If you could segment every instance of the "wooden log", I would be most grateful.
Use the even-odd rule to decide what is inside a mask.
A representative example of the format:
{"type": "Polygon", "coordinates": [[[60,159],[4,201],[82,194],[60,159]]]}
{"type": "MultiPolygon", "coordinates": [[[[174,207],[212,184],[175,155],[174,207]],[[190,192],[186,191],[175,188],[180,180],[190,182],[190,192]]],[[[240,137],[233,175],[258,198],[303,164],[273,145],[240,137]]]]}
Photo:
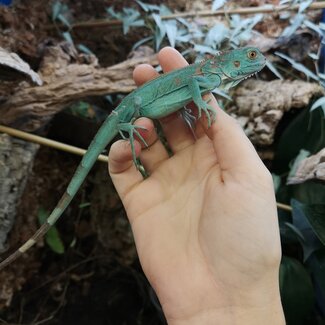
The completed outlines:
{"type": "MultiPolygon", "coordinates": [[[[35,86],[22,81],[17,86],[0,106],[0,124],[16,127],[26,131],[33,131],[40,128],[50,120],[52,116],[64,108],[72,102],[91,96],[100,96],[115,93],[129,93],[136,87],[132,77],[133,69],[138,65],[142,63],[157,64],[157,60],[155,55],[144,57],[129,59],[123,62],[107,68],[102,68],[98,66],[96,57],[90,56],[83,56],[75,57],[63,46],[47,47],[39,73],[43,82],[43,86],[35,86]]],[[[0,84],[0,94],[3,93],[0,84]]]]}
{"type": "Polygon", "coordinates": [[[275,80],[267,82],[265,81],[250,79],[234,90],[234,96],[235,108],[231,111],[231,115],[236,118],[243,128],[250,139],[255,145],[262,146],[268,146],[273,143],[276,128],[284,113],[292,109],[301,109],[307,107],[314,97],[319,97],[324,95],[324,90],[318,83],[314,83],[298,80],[291,81],[289,80],[275,80]]]}

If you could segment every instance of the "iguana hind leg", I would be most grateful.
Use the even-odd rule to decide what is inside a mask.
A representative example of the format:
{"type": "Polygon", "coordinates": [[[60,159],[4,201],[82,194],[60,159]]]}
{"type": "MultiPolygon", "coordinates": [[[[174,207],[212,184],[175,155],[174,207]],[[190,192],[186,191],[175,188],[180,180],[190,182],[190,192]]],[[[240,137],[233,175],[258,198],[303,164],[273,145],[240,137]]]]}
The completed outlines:
{"type": "MultiPolygon", "coordinates": [[[[134,144],[134,135],[136,135],[145,146],[148,147],[147,143],[141,135],[137,129],[148,130],[144,127],[132,124],[134,122],[132,121],[128,123],[119,123],[118,125],[118,129],[121,135],[122,132],[127,132],[129,135],[129,139],[131,147],[133,160],[135,165],[136,165],[137,169],[140,169],[140,165],[138,162],[136,155],[134,144]]],[[[125,138],[124,135],[123,138],[125,138]]]]}
{"type": "Polygon", "coordinates": [[[138,170],[142,170],[137,158],[134,145],[134,135],[136,135],[141,142],[147,147],[149,146],[141,135],[138,130],[141,129],[147,131],[148,130],[144,127],[133,124],[140,115],[140,111],[142,103],[142,98],[139,96],[134,96],[129,104],[132,108],[132,109],[125,107],[120,117],[120,121],[117,126],[118,131],[123,139],[128,139],[131,145],[132,155],[134,163],[138,170]],[[128,133],[128,138],[124,134],[124,132],[128,133]]]}
{"type": "Polygon", "coordinates": [[[179,111],[179,113],[182,118],[185,122],[190,130],[194,138],[196,139],[195,128],[196,117],[193,115],[191,109],[190,109],[185,106],[184,108],[179,111]]]}

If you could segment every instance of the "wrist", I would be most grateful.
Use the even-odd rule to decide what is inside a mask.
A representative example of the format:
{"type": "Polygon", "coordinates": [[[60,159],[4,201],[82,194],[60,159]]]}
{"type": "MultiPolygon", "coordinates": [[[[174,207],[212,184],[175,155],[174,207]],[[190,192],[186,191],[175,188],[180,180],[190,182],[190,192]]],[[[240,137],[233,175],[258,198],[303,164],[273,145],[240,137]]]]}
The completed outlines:
{"type": "Polygon", "coordinates": [[[268,325],[285,325],[285,321],[281,302],[279,301],[273,305],[269,305],[261,308],[255,307],[247,308],[231,307],[227,307],[199,312],[188,317],[180,319],[167,318],[168,325],[232,325],[261,325],[259,324],[268,325]]]}
{"type": "Polygon", "coordinates": [[[285,325],[285,322],[278,284],[276,281],[270,281],[270,283],[255,287],[251,285],[250,289],[243,290],[238,289],[230,294],[230,290],[224,291],[220,288],[211,292],[205,291],[205,295],[200,294],[197,290],[191,291],[196,294],[188,294],[174,300],[172,305],[162,303],[166,318],[169,325],[225,325],[281,325],[285,325]]]}

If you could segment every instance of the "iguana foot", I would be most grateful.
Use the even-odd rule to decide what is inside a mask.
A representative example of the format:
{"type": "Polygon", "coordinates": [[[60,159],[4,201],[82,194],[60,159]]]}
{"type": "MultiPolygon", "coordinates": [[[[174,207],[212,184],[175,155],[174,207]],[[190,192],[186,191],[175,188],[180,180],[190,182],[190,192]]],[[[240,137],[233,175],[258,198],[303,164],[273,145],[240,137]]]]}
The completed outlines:
{"type": "Polygon", "coordinates": [[[195,139],[196,137],[196,135],[194,130],[195,128],[196,117],[193,115],[191,109],[185,107],[179,111],[180,115],[183,119],[189,128],[191,132],[194,137],[195,139]]]}
{"type": "Polygon", "coordinates": [[[210,99],[207,101],[202,100],[196,103],[196,104],[198,108],[198,118],[200,118],[202,114],[202,110],[204,112],[207,118],[208,122],[208,126],[210,129],[211,125],[211,119],[212,117],[212,122],[214,122],[216,118],[216,112],[214,108],[210,105],[208,103],[212,100],[210,99]]]}
{"type": "Polygon", "coordinates": [[[133,124],[127,123],[122,123],[118,124],[119,133],[121,134],[123,139],[127,139],[126,138],[123,133],[123,132],[127,132],[129,135],[129,139],[131,147],[132,155],[134,163],[137,169],[140,170],[140,165],[137,159],[134,144],[134,135],[136,135],[143,144],[147,147],[149,147],[147,143],[143,137],[141,135],[138,130],[139,129],[145,130],[148,131],[145,127],[139,126],[133,124]]]}

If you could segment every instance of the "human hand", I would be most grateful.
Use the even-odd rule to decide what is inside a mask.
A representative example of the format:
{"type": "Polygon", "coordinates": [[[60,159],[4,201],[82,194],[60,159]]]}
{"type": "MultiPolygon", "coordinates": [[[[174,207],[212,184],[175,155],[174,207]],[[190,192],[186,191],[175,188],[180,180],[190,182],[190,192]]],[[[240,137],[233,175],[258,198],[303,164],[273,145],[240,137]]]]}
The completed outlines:
{"type": "MultiPolygon", "coordinates": [[[[150,176],[145,180],[133,164],[130,144],[122,139],[112,145],[109,156],[109,172],[126,210],[133,232],[137,249],[143,270],[158,296],[169,324],[280,324],[284,323],[279,293],[278,274],[281,252],[276,206],[271,175],[261,161],[252,145],[236,122],[218,107],[214,99],[209,103],[217,110],[217,119],[209,129],[204,116],[198,121],[195,132],[196,139],[177,113],[159,121],[173,154],[171,158],[157,136],[152,121],[143,117],[135,123],[145,127],[149,132],[141,132],[150,148],[141,148],[140,142],[135,142],[136,152],[150,176]]],[[[185,66],[186,62],[175,49],[166,48],[159,52],[159,60],[164,72],[185,66]]],[[[134,80],[138,86],[158,75],[151,66],[141,65],[134,70],[134,80]]]]}

